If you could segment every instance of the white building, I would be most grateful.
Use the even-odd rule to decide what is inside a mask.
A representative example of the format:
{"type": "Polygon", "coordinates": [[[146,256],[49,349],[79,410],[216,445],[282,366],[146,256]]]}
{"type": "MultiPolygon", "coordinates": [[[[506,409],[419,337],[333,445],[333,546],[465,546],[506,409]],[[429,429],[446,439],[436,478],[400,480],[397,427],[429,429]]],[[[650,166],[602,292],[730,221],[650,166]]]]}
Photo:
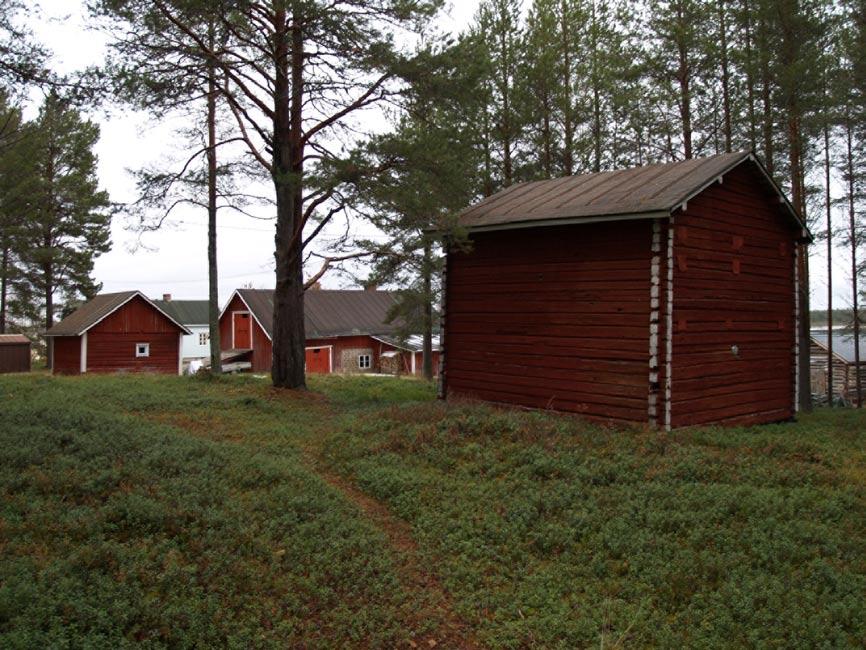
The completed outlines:
{"type": "Polygon", "coordinates": [[[183,337],[182,348],[182,357],[185,362],[195,359],[202,359],[210,357],[210,350],[208,316],[208,300],[173,300],[171,294],[164,294],[162,300],[154,300],[155,304],[180,323],[187,327],[192,333],[183,337]]]}

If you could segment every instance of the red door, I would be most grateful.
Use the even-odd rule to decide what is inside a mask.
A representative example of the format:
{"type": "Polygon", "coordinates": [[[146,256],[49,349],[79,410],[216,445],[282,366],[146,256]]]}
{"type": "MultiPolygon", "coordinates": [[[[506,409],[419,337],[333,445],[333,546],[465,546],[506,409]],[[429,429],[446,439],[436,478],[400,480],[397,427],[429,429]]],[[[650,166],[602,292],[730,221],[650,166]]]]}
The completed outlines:
{"type": "Polygon", "coordinates": [[[236,349],[251,349],[251,321],[249,313],[233,313],[233,322],[234,332],[233,347],[236,349]]]}
{"type": "Polygon", "coordinates": [[[309,348],[305,350],[306,372],[311,373],[328,373],[331,371],[330,364],[330,348],[325,347],[323,348],[309,348]]]}

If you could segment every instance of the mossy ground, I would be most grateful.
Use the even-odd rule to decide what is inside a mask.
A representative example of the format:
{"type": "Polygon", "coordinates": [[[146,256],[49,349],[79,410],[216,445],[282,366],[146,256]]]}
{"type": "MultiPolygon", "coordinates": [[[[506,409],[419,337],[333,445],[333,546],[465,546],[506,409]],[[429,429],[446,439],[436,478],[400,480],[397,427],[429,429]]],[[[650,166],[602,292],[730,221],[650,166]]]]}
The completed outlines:
{"type": "Polygon", "coordinates": [[[424,382],[383,378],[314,377],[309,393],[276,392],[260,377],[209,379],[141,376],[62,378],[37,375],[0,377],[0,647],[11,647],[410,647],[436,641],[439,647],[552,648],[639,646],[841,647],[866,645],[866,412],[824,409],[791,424],[735,429],[704,428],[665,433],[607,427],[552,413],[509,411],[471,403],[442,404],[424,382]]]}

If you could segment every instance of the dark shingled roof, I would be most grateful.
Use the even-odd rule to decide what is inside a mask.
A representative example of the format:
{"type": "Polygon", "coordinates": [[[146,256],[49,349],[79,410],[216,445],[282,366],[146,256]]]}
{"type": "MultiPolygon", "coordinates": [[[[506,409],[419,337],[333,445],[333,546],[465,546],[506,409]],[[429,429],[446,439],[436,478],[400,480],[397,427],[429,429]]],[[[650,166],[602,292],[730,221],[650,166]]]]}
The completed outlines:
{"type": "Polygon", "coordinates": [[[798,215],[754,155],[746,151],[670,163],[649,165],[635,168],[523,183],[511,186],[465,209],[459,217],[460,225],[473,230],[479,230],[550,225],[562,220],[636,219],[666,216],[733,168],[748,161],[757,166],[782,199],[784,205],[798,225],[805,229],[798,215]]]}
{"type": "Polygon", "coordinates": [[[0,345],[11,345],[30,344],[30,340],[26,336],[19,334],[0,334],[0,345]]]}
{"type": "Polygon", "coordinates": [[[139,291],[127,291],[114,293],[100,294],[84,304],[72,313],[45,332],[45,336],[78,336],[82,334],[135,296],[139,296],[173,321],[187,334],[191,333],[171,315],[164,312],[139,291]]]}
{"type": "MultiPolygon", "coordinates": [[[[388,311],[396,303],[393,292],[383,291],[351,290],[311,290],[304,293],[306,338],[321,338],[337,336],[393,333],[399,325],[386,323],[388,311]]],[[[252,312],[269,337],[272,337],[273,303],[273,290],[239,289],[237,292],[252,312]]]]}
{"type": "Polygon", "coordinates": [[[163,300],[153,300],[152,302],[179,323],[186,325],[205,325],[209,323],[209,302],[206,300],[172,300],[167,301],[163,300]]]}

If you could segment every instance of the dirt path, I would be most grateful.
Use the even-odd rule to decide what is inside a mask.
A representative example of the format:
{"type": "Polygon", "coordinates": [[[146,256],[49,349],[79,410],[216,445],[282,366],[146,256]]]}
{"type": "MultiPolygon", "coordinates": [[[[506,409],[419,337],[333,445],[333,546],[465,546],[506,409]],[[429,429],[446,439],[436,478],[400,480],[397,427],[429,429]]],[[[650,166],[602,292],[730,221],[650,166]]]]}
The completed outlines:
{"type": "Polygon", "coordinates": [[[454,612],[450,597],[435,575],[422,561],[418,547],[408,523],[392,514],[384,504],[366,494],[342,477],[322,468],[313,451],[307,447],[303,454],[306,465],[326,482],[341,493],[367,516],[369,520],[387,536],[391,548],[397,552],[392,555],[403,583],[408,590],[425,593],[427,607],[416,613],[415,617],[418,622],[437,620],[441,623],[434,632],[421,639],[406,641],[409,647],[476,649],[483,647],[474,637],[468,625],[454,612]]]}
{"type": "MultiPolygon", "coordinates": [[[[392,560],[406,591],[423,594],[424,607],[414,612],[411,621],[407,621],[407,629],[423,629],[435,620],[438,624],[432,632],[419,637],[406,639],[405,648],[433,648],[473,650],[485,647],[475,637],[467,623],[454,612],[450,596],[433,573],[424,563],[409,524],[392,513],[386,505],[361,491],[348,480],[324,467],[319,457],[318,449],[313,441],[319,437],[314,434],[295,446],[300,450],[304,465],[352,503],[385,535],[392,550],[392,560]]],[[[138,413],[142,416],[175,426],[196,437],[206,437],[230,444],[246,444],[244,433],[236,424],[226,419],[221,419],[218,427],[213,416],[206,418],[204,422],[193,414],[163,412],[159,414],[138,413]],[[216,437],[209,435],[217,428],[221,434],[216,437]]],[[[319,427],[323,436],[327,422],[322,422],[319,427]]]]}

